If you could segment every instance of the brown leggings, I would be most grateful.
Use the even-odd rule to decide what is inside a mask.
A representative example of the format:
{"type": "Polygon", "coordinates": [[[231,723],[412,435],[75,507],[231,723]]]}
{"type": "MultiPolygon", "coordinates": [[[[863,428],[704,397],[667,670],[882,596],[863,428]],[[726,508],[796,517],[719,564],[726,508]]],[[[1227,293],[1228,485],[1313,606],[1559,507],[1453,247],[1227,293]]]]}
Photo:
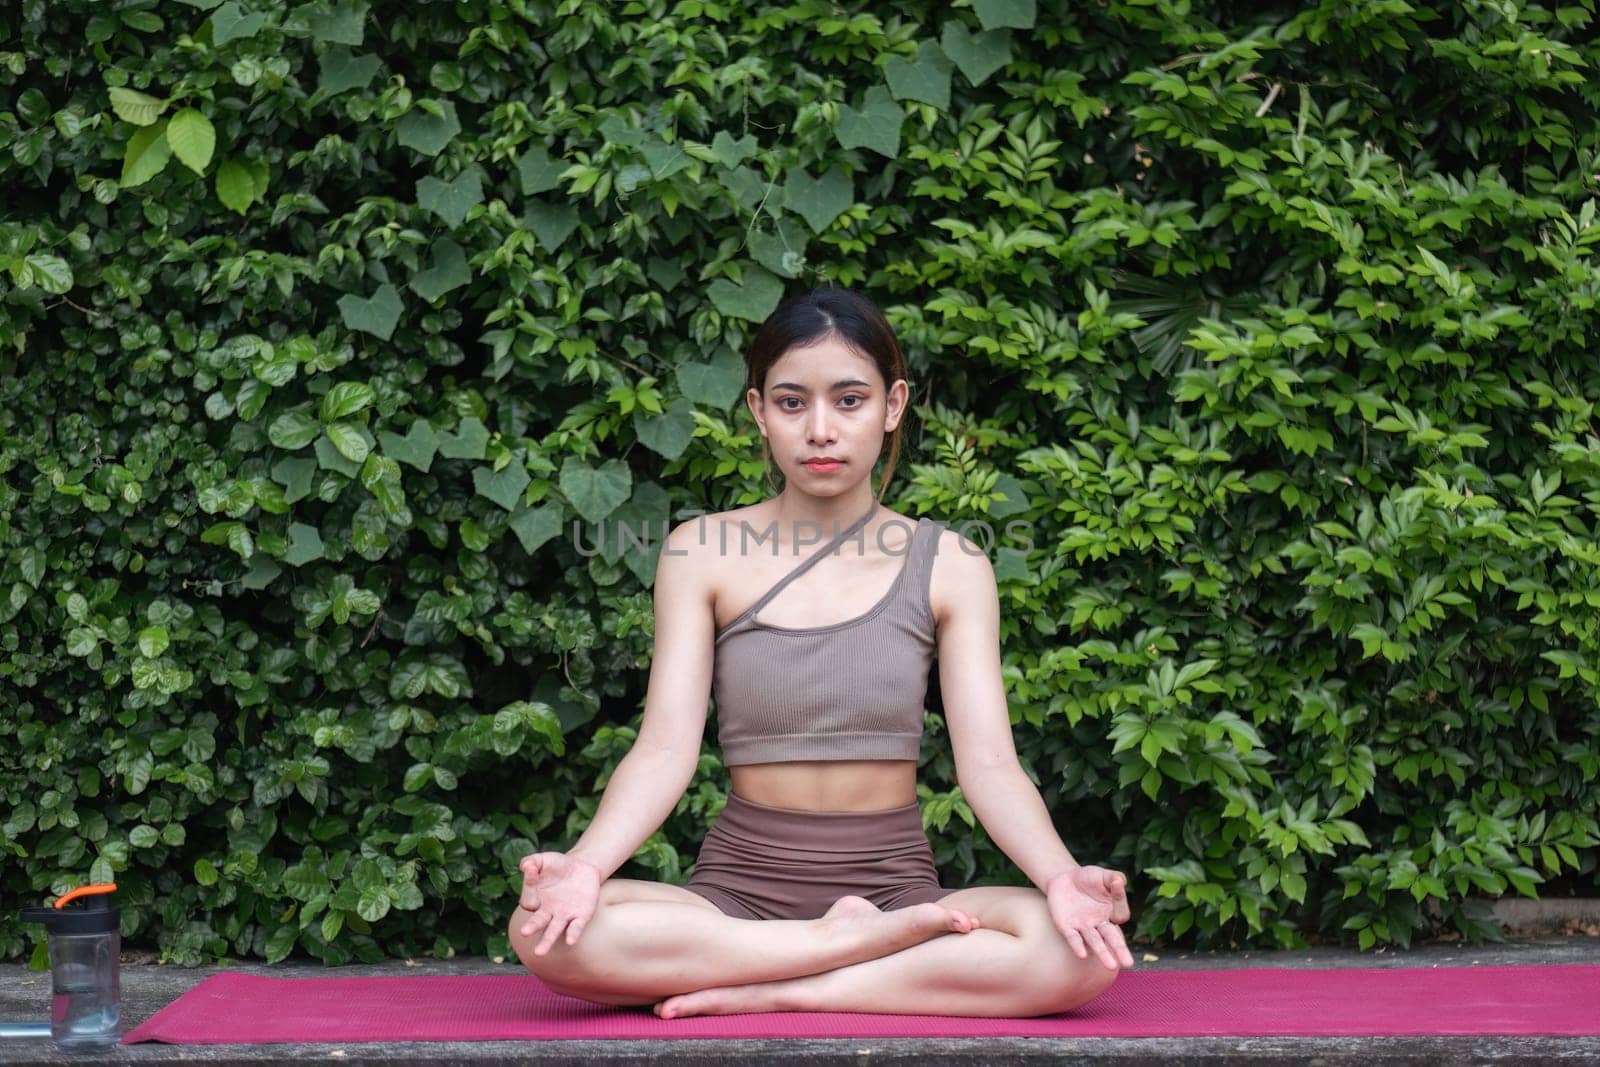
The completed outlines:
{"type": "Polygon", "coordinates": [[[756,919],[811,919],[821,915],[842,895],[862,896],[884,911],[940,899],[952,891],[940,887],[918,804],[868,812],[818,812],[772,807],[745,800],[730,791],[727,803],[707,834],[686,888],[705,898],[729,916],[756,919]]]}

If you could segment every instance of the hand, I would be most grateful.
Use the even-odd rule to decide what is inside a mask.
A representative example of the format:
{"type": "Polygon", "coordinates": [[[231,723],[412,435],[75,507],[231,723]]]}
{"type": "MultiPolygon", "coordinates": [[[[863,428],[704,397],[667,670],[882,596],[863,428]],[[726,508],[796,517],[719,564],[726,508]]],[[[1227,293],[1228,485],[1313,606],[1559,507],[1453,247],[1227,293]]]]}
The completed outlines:
{"type": "Polygon", "coordinates": [[[1120,928],[1131,916],[1126,894],[1127,877],[1120,872],[1093,865],[1077,867],[1057,875],[1047,882],[1045,890],[1048,910],[1054,923],[1078,958],[1086,959],[1091,949],[1103,965],[1114,972],[1119,966],[1131,968],[1134,962],[1120,928]]]}
{"type": "Polygon", "coordinates": [[[524,885],[518,903],[531,914],[521,928],[521,933],[530,939],[543,930],[543,937],[533,951],[536,956],[544,956],[565,930],[567,946],[575,945],[598,907],[601,878],[599,869],[590,863],[564,853],[546,852],[527,855],[520,863],[524,885]]]}

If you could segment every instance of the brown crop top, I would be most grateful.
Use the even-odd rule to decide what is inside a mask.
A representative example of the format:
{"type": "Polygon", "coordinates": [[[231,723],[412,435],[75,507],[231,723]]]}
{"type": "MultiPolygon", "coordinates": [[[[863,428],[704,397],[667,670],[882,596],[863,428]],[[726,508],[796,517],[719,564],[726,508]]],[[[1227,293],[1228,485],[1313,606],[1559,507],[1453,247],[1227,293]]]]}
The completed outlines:
{"type": "Polygon", "coordinates": [[[905,560],[885,596],[863,614],[834,624],[800,628],[761,623],[754,617],[788,584],[863,527],[879,506],[874,507],[783,577],[753,605],[716,633],[712,683],[724,765],[807,760],[915,759],[919,756],[929,669],[935,652],[935,624],[929,599],[930,576],[941,526],[927,517],[919,519],[904,554],[905,560]]]}

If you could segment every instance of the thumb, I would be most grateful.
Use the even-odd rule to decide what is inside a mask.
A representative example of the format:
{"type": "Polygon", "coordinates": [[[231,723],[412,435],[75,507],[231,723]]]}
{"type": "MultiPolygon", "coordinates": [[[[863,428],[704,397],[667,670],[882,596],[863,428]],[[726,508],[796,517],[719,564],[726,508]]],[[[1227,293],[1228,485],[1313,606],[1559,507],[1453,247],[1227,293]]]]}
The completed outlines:
{"type": "Polygon", "coordinates": [[[1119,872],[1107,870],[1103,876],[1103,883],[1107,891],[1114,895],[1122,891],[1126,883],[1125,877],[1119,872]]]}

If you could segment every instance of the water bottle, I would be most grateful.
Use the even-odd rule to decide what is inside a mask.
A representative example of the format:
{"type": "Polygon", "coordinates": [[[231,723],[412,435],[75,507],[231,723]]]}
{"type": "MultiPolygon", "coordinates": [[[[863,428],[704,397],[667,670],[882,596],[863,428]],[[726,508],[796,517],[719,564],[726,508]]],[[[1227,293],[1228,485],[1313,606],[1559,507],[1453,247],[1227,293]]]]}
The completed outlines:
{"type": "Polygon", "coordinates": [[[120,911],[110,903],[109,895],[116,890],[115,884],[94,884],[75,889],[57,899],[51,907],[24,908],[20,913],[23,921],[42,923],[46,929],[52,976],[51,1036],[56,1046],[63,1051],[109,1048],[120,1044],[120,911]]]}

